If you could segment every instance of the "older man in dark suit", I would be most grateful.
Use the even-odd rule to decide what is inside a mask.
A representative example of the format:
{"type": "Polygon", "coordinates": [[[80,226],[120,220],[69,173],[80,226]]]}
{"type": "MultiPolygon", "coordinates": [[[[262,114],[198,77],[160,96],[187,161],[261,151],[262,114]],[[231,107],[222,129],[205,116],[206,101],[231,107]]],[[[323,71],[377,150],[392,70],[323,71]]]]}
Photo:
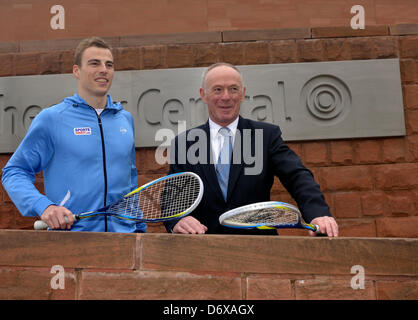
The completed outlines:
{"type": "Polygon", "coordinates": [[[206,70],[200,92],[202,99],[208,106],[209,120],[204,125],[191,129],[176,137],[172,145],[171,154],[170,173],[189,171],[195,172],[202,178],[205,190],[202,201],[192,214],[177,221],[164,223],[168,232],[196,234],[208,233],[217,234],[277,234],[276,230],[247,230],[227,228],[219,224],[219,216],[226,211],[240,206],[263,201],[270,201],[270,192],[275,176],[279,178],[282,184],[296,201],[305,221],[319,226],[321,232],[333,237],[338,235],[338,226],[331,214],[319,186],[315,181],[311,172],[304,166],[299,158],[282,140],[280,127],[271,124],[249,120],[239,116],[241,104],[246,96],[240,71],[232,65],[225,63],[216,63],[206,70]]]}

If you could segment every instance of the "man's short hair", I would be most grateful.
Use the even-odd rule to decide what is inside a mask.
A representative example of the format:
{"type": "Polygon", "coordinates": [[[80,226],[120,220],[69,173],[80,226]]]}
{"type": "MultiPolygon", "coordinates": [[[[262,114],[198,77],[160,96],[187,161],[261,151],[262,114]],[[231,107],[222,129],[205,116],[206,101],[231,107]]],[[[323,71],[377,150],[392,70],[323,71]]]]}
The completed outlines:
{"type": "Polygon", "coordinates": [[[87,48],[94,47],[103,48],[112,51],[112,47],[101,38],[99,37],[91,37],[83,40],[79,43],[75,51],[74,60],[74,64],[80,66],[81,66],[82,56],[82,55],[87,48]]]}
{"type": "Polygon", "coordinates": [[[238,68],[231,64],[226,62],[218,62],[211,65],[204,71],[202,79],[202,84],[201,88],[204,90],[205,90],[204,86],[205,86],[206,79],[208,72],[217,67],[224,66],[229,67],[233,69],[238,72],[242,80],[242,75],[238,68]]]}

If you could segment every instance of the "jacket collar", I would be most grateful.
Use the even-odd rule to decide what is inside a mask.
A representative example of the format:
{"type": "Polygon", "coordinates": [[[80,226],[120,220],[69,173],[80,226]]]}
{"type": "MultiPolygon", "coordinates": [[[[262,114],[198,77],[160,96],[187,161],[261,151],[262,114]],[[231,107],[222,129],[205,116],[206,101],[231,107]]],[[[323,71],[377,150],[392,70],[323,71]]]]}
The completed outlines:
{"type": "MultiPolygon", "coordinates": [[[[76,93],[73,96],[65,98],[64,101],[65,102],[72,105],[74,107],[90,107],[88,108],[92,107],[88,105],[87,102],[76,93]]],[[[108,93],[107,98],[106,109],[109,109],[115,112],[117,112],[123,109],[122,105],[118,102],[113,102],[112,98],[111,97],[108,93]]]]}

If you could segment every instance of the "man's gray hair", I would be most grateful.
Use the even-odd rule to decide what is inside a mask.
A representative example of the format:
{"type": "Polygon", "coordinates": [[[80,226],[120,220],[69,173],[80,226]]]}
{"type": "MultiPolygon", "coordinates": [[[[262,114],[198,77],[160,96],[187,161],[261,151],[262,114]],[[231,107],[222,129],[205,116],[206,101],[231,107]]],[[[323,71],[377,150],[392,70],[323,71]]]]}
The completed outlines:
{"type": "Polygon", "coordinates": [[[207,74],[213,69],[217,67],[224,66],[229,67],[233,69],[238,72],[241,78],[241,81],[243,81],[243,79],[242,74],[238,68],[231,64],[226,62],[218,62],[209,66],[204,72],[202,78],[202,85],[201,87],[204,91],[205,89],[205,85],[207,74]]]}

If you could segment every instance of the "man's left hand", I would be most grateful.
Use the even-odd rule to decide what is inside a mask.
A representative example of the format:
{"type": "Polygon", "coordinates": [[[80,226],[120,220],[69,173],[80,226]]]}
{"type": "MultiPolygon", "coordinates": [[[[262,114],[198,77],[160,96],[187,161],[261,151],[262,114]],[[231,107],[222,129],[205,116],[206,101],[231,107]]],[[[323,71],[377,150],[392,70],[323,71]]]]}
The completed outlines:
{"type": "MultiPolygon", "coordinates": [[[[317,225],[319,226],[319,230],[321,234],[325,234],[330,237],[337,237],[338,235],[339,230],[338,229],[338,225],[336,221],[333,217],[325,216],[321,217],[318,217],[314,219],[309,223],[312,224],[317,225]]],[[[318,234],[309,230],[309,234],[312,236],[316,236],[318,234]]]]}

